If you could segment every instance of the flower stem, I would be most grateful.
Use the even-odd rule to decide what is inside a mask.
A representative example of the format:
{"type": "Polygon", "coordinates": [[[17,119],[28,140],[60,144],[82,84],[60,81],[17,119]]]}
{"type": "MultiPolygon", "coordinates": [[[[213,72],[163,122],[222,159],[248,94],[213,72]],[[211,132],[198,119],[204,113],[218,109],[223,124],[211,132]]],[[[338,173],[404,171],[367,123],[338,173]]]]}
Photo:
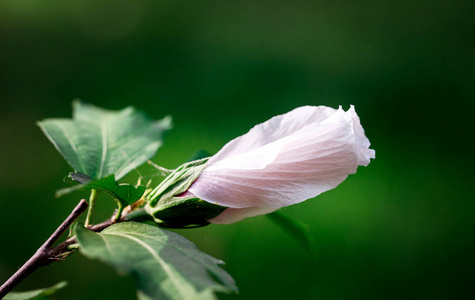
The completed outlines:
{"type": "Polygon", "coordinates": [[[97,194],[98,194],[96,189],[92,189],[91,192],[89,200],[89,205],[88,209],[84,226],[87,227],[89,226],[92,220],[93,212],[95,205],[96,200],[97,198],[97,194]]]}

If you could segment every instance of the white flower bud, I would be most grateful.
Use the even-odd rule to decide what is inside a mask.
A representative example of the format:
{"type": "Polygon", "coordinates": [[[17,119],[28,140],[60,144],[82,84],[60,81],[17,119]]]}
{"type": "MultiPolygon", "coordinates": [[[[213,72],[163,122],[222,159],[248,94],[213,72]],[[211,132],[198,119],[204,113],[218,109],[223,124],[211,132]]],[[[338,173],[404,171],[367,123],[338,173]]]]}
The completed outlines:
{"type": "Polygon", "coordinates": [[[282,207],[298,203],[314,197],[337,186],[350,174],[355,173],[358,165],[367,166],[371,158],[375,159],[375,150],[369,149],[370,143],[365,134],[353,106],[346,112],[341,107],[337,109],[321,106],[304,106],[282,115],[277,116],[251,129],[248,133],[229,142],[215,155],[210,158],[206,167],[182,196],[201,199],[211,204],[228,208],[208,222],[223,224],[229,224],[249,217],[272,212],[282,207]]]}

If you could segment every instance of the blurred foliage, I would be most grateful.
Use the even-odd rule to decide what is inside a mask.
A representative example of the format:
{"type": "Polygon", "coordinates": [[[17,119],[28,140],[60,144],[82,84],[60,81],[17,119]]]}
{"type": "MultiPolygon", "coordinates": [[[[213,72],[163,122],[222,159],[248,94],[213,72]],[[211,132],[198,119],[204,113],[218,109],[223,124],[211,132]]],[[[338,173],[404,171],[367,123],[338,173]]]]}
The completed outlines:
{"type": "MultiPolygon", "coordinates": [[[[361,168],[339,187],[312,200],[284,209],[286,213],[311,225],[318,249],[318,262],[309,260],[302,249],[265,217],[250,218],[235,224],[180,231],[204,251],[226,262],[225,269],[236,279],[241,296],[223,295],[222,299],[283,299],[295,296],[297,290],[300,299],[337,299],[464,298],[473,297],[470,278],[473,274],[475,234],[473,230],[473,160],[469,142],[473,132],[472,112],[474,108],[474,30],[473,5],[471,1],[212,1],[172,1],[120,0],[113,1],[3,0],[0,4],[0,135],[5,144],[0,148],[1,238],[8,246],[0,247],[0,281],[6,280],[42,243],[86,193],[55,199],[54,191],[68,185],[61,181],[71,170],[34,122],[51,117],[70,117],[71,101],[77,98],[109,109],[119,109],[131,105],[143,110],[154,120],[172,114],[175,124],[154,161],[167,168],[174,168],[188,159],[200,148],[214,153],[229,140],[245,132],[258,123],[302,105],[355,106],[377,157],[367,168],[361,168]]],[[[117,276],[108,267],[74,254],[64,262],[41,269],[19,286],[19,290],[36,289],[66,279],[70,285],[56,294],[61,299],[133,299],[135,293],[132,279],[117,276]]],[[[114,204],[99,198],[95,222],[109,217],[114,204]]],[[[149,165],[138,170],[144,178],[157,173],[149,165]]],[[[123,179],[136,181],[137,173],[123,179]]]]}

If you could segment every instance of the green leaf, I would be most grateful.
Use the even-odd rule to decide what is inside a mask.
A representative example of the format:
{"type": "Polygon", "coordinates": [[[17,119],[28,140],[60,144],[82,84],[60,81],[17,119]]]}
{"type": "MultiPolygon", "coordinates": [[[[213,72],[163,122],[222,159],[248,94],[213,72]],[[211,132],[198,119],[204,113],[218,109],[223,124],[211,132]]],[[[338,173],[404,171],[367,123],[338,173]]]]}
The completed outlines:
{"type": "Polygon", "coordinates": [[[298,220],[289,216],[280,211],[276,211],[266,215],[270,219],[292,238],[307,251],[310,256],[314,259],[316,258],[316,243],[314,238],[311,234],[309,225],[305,224],[298,220]]]}
{"type": "Polygon", "coordinates": [[[136,186],[127,183],[123,183],[119,184],[115,179],[114,175],[109,175],[109,176],[102,178],[98,180],[91,181],[82,186],[83,189],[100,189],[105,190],[110,193],[113,197],[117,199],[125,206],[129,205],[140,199],[147,187],[142,185],[136,186]]]}
{"type": "Polygon", "coordinates": [[[83,176],[85,174],[75,173],[70,173],[70,177],[77,181],[78,177],[84,184],[75,186],[63,189],[57,191],[55,195],[58,197],[80,189],[88,190],[95,189],[99,189],[104,190],[111,194],[112,197],[120,201],[120,202],[124,207],[131,204],[140,199],[147,187],[142,185],[136,186],[126,183],[117,183],[113,174],[97,180],[87,181],[87,177],[83,176]]]}
{"type": "Polygon", "coordinates": [[[215,299],[214,292],[238,292],[233,279],[217,265],[224,263],[198,250],[195,245],[180,235],[146,224],[130,222],[126,222],[113,225],[107,228],[100,233],[95,233],[77,224],[74,229],[81,253],[90,258],[98,259],[110,265],[121,273],[132,274],[136,281],[139,299],[215,299]]]}
{"type": "Polygon", "coordinates": [[[53,294],[58,290],[67,286],[67,282],[66,281],[62,281],[51,287],[29,291],[21,292],[11,292],[5,296],[4,300],[19,300],[40,299],[44,299],[48,296],[53,294]]]}
{"type": "Polygon", "coordinates": [[[78,101],[73,101],[73,119],[48,119],[38,122],[41,129],[75,171],[88,175],[94,179],[99,179],[114,173],[116,179],[119,179],[135,168],[141,165],[154,156],[161,145],[164,132],[171,128],[171,117],[166,117],[159,121],[152,121],[142,112],[130,107],[117,111],[108,110],[78,101]]]}
{"type": "Polygon", "coordinates": [[[133,203],[141,198],[147,187],[142,185],[136,186],[126,183],[118,184],[115,179],[114,175],[110,175],[101,179],[89,182],[82,187],[85,189],[100,189],[105,190],[111,194],[112,196],[120,201],[124,207],[133,203]]]}
{"type": "Polygon", "coordinates": [[[85,184],[94,180],[93,178],[85,174],[78,172],[71,172],[70,174],[69,172],[68,178],[72,179],[72,180],[81,184],[85,184]]]}

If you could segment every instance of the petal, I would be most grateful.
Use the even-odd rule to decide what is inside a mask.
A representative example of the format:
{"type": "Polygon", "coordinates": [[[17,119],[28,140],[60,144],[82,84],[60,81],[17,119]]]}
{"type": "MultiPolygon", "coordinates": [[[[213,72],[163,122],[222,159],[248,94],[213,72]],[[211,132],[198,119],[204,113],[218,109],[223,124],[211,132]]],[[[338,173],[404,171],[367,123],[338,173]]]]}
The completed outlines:
{"type": "Polygon", "coordinates": [[[246,134],[228,143],[214,156],[210,159],[207,167],[187,191],[208,202],[228,207],[222,214],[209,221],[215,223],[231,223],[247,217],[268,213],[281,207],[304,201],[337,186],[350,174],[355,173],[358,165],[368,165],[369,159],[375,157],[374,150],[369,149],[369,142],[352,105],[347,112],[326,107],[313,107],[308,106],[298,108],[284,115],[275,117],[266,122],[256,126],[246,134]]]}
{"type": "Polygon", "coordinates": [[[262,169],[245,170],[228,168],[212,169],[205,169],[188,190],[205,201],[228,207],[240,208],[262,206],[278,208],[300,202],[313,197],[325,191],[335,187],[345,179],[347,175],[355,172],[358,160],[354,151],[353,138],[350,125],[346,124],[345,128],[339,125],[332,124],[310,126],[316,128],[308,128],[309,132],[305,132],[289,137],[275,160],[262,169]]]}
{"type": "MultiPolygon", "coordinates": [[[[280,150],[281,144],[272,144],[284,138],[292,135],[309,125],[320,122],[325,122],[326,119],[335,115],[336,109],[323,106],[316,107],[312,106],[303,106],[295,109],[287,114],[276,116],[267,121],[252,128],[248,133],[229,142],[216,154],[209,160],[208,169],[211,170],[223,168],[242,169],[262,169],[275,159],[280,150]]],[[[340,114],[344,113],[341,107],[338,111],[340,114]]]]}
{"type": "Polygon", "coordinates": [[[361,125],[359,117],[356,113],[353,105],[352,104],[347,113],[351,118],[353,122],[353,129],[355,136],[356,141],[355,142],[355,151],[358,155],[359,165],[366,166],[369,164],[370,160],[375,158],[375,150],[369,149],[370,143],[369,139],[365,135],[364,129],[361,125]]]}

